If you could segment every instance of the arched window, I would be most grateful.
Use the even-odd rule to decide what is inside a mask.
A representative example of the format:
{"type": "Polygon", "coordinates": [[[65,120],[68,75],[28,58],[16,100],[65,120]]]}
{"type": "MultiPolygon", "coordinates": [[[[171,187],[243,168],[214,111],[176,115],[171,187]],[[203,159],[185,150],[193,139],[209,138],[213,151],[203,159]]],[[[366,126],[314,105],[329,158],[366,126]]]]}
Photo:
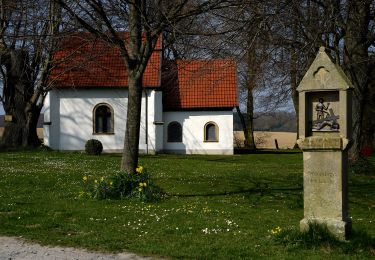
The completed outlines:
{"type": "Polygon", "coordinates": [[[218,142],[218,134],[219,136],[218,130],[218,126],[213,122],[207,122],[204,128],[204,141],[207,142],[218,142]]]}
{"type": "Polygon", "coordinates": [[[170,142],[182,142],[182,128],[181,124],[175,121],[170,123],[169,122],[167,129],[167,141],[170,142]]]}
{"type": "Polygon", "coordinates": [[[96,105],[93,111],[93,132],[96,134],[113,134],[114,132],[114,115],[113,110],[111,106],[107,104],[102,103],[97,105],[96,105]]]}

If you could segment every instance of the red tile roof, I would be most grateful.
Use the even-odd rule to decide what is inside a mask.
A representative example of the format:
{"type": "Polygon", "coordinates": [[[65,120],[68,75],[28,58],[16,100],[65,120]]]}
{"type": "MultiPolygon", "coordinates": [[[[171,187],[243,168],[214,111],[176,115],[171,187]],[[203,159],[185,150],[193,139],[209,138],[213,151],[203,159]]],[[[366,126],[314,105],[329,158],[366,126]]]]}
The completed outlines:
{"type": "MultiPolygon", "coordinates": [[[[120,55],[120,51],[117,47],[111,46],[102,40],[94,38],[87,33],[78,33],[69,36],[62,41],[60,49],[54,56],[54,60],[56,64],[52,70],[49,80],[56,88],[79,88],[102,87],[124,87],[128,86],[128,79],[125,64],[120,55]]],[[[161,42],[160,38],[155,49],[151,56],[143,77],[143,87],[159,87],[161,80],[161,42]]],[[[127,34],[123,33],[125,39],[127,34]]]]}
{"type": "Polygon", "coordinates": [[[163,67],[162,79],[163,95],[163,104],[164,110],[198,109],[213,108],[232,108],[238,105],[237,98],[236,75],[236,63],[232,60],[197,60],[185,61],[179,60],[176,62],[170,62],[163,67]]]}
{"type": "MultiPolygon", "coordinates": [[[[163,87],[163,104],[164,110],[227,108],[232,108],[237,105],[236,72],[236,63],[232,60],[200,60],[169,62],[163,62],[163,69],[161,73],[161,43],[160,38],[155,49],[151,56],[143,78],[143,87],[163,87]]],[[[78,33],[65,38],[61,43],[61,47],[54,57],[55,65],[52,70],[49,79],[55,88],[94,88],[127,87],[128,83],[126,67],[120,55],[119,49],[106,43],[102,40],[94,38],[87,33],[78,33]]],[[[125,39],[127,34],[123,33],[125,39]]]]}

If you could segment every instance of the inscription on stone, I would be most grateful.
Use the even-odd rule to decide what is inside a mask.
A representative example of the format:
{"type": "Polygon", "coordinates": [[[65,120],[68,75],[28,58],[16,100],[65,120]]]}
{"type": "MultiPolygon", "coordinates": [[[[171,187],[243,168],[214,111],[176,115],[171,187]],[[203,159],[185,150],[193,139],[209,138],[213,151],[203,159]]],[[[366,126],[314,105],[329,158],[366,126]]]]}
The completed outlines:
{"type": "Polygon", "coordinates": [[[332,178],[333,177],[335,176],[335,173],[329,172],[307,172],[306,177],[306,182],[311,183],[315,183],[328,184],[332,182],[333,181],[332,178]]]}

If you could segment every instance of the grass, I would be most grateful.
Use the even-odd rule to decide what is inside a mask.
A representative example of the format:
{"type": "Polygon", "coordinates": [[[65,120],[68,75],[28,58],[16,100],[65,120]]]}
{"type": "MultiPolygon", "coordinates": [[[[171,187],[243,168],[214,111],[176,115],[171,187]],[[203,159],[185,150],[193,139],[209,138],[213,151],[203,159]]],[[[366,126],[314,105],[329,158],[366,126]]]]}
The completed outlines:
{"type": "MultiPolygon", "coordinates": [[[[119,167],[121,157],[117,155],[88,156],[80,153],[38,152],[0,152],[0,235],[21,236],[43,244],[82,247],[93,250],[116,252],[127,250],[143,255],[177,258],[201,258],[216,259],[265,257],[280,258],[343,258],[350,257],[369,258],[375,255],[373,240],[375,236],[375,175],[350,175],[349,184],[350,215],[353,221],[354,233],[351,242],[335,244],[319,243],[315,246],[294,246],[296,239],[300,239],[293,230],[298,230],[299,221],[303,218],[302,163],[302,153],[288,153],[266,152],[255,154],[227,156],[193,156],[171,155],[143,156],[140,161],[152,175],[156,183],[170,195],[160,202],[147,204],[131,200],[99,200],[78,198],[78,194],[83,189],[82,176],[89,175],[99,177],[108,175],[119,167]],[[283,233],[294,239],[279,241],[271,231],[279,226],[283,233]],[[362,244],[363,239],[371,242],[362,244]]],[[[373,156],[370,163],[375,164],[373,156]]]]}

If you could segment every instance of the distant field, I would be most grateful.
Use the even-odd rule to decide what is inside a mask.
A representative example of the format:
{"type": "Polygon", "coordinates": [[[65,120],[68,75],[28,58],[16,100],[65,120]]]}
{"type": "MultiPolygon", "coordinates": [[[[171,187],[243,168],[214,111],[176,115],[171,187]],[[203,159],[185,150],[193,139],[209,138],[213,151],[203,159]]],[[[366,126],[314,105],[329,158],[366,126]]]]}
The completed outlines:
{"type": "MultiPolygon", "coordinates": [[[[271,132],[259,131],[255,131],[254,134],[257,148],[264,149],[274,149],[276,148],[275,143],[275,138],[277,141],[280,149],[284,149],[293,148],[296,142],[296,138],[297,134],[292,132],[271,132]]],[[[239,147],[243,146],[244,140],[244,135],[243,131],[235,131],[234,133],[235,147],[239,147]]]]}

